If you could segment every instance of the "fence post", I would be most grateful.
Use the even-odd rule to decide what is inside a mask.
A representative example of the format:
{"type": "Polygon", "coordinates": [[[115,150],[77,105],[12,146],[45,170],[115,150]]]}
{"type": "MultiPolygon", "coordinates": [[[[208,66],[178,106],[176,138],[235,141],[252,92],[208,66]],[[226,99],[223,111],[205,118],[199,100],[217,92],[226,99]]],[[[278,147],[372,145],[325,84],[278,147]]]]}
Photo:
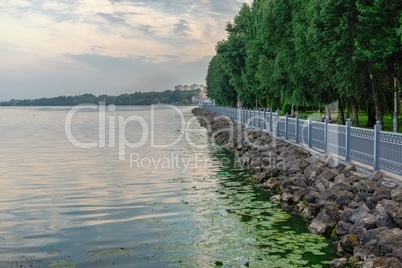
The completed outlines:
{"type": "Polygon", "coordinates": [[[295,130],[295,141],[297,145],[299,142],[299,115],[296,115],[295,130]]]}
{"type": "Polygon", "coordinates": [[[350,137],[351,127],[351,122],[350,118],[348,118],[346,124],[345,144],[346,148],[345,149],[345,159],[347,162],[350,161],[350,141],[351,135],[350,137]]]}
{"type": "Polygon", "coordinates": [[[253,126],[256,127],[256,109],[254,106],[253,111],[253,126]]]}
{"type": "Polygon", "coordinates": [[[276,129],[276,137],[279,137],[279,123],[280,111],[281,110],[277,109],[277,114],[276,129]]]}
{"type": "Polygon", "coordinates": [[[375,126],[374,141],[374,171],[380,170],[379,169],[380,149],[380,139],[381,125],[379,121],[377,121],[375,126]]]}
{"type": "Polygon", "coordinates": [[[310,147],[311,149],[312,145],[312,116],[310,115],[308,119],[308,147],[310,147]]]}
{"type": "Polygon", "coordinates": [[[233,120],[236,120],[236,112],[235,107],[232,107],[232,112],[233,120]]]}
{"type": "Polygon", "coordinates": [[[324,136],[324,153],[327,153],[327,149],[328,137],[328,128],[329,118],[327,115],[325,119],[324,136]]]}
{"type": "Polygon", "coordinates": [[[264,108],[263,113],[263,128],[266,129],[266,108],[264,108]]]}
{"type": "Polygon", "coordinates": [[[261,128],[260,114],[260,108],[258,108],[258,127],[261,128]]]}
{"type": "Polygon", "coordinates": [[[273,119],[272,108],[269,108],[269,130],[270,134],[272,134],[273,128],[273,122],[272,124],[273,119]]]}
{"type": "Polygon", "coordinates": [[[288,113],[286,113],[285,116],[285,140],[288,140],[288,113]]]}

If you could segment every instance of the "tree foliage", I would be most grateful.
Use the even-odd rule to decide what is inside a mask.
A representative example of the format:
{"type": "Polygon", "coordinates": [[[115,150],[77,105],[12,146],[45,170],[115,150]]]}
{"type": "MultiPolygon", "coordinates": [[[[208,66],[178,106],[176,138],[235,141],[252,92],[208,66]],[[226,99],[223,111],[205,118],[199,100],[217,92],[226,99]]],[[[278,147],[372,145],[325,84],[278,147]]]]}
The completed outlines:
{"type": "Polygon", "coordinates": [[[246,108],[256,105],[282,109],[290,105],[321,108],[330,103],[338,101],[343,124],[343,114],[345,110],[352,111],[355,124],[359,123],[357,110],[362,109],[375,116],[375,120],[382,122],[384,114],[392,112],[393,79],[401,80],[402,68],[402,1],[380,0],[254,0],[252,4],[244,4],[232,22],[226,24],[227,38],[216,45],[216,55],[211,61],[207,74],[208,94],[222,104],[233,104],[237,98],[246,108]]]}

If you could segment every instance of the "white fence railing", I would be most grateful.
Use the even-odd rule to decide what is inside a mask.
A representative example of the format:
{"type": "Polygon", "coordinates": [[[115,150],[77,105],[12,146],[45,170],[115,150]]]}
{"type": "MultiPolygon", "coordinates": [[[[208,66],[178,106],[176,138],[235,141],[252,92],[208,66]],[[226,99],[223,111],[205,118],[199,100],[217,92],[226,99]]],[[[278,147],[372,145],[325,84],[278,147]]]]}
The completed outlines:
{"type": "Polygon", "coordinates": [[[200,105],[200,108],[214,112],[231,118],[248,126],[264,129],[274,136],[283,138],[309,147],[314,150],[326,153],[332,153],[342,157],[347,161],[354,160],[372,166],[374,170],[383,169],[402,176],[402,134],[382,131],[379,122],[375,125],[374,130],[352,127],[350,119],[347,120],[346,126],[330,124],[328,118],[323,122],[313,122],[311,115],[308,120],[303,120],[298,117],[280,116],[279,111],[273,113],[271,109],[243,109],[206,105],[200,105]]]}

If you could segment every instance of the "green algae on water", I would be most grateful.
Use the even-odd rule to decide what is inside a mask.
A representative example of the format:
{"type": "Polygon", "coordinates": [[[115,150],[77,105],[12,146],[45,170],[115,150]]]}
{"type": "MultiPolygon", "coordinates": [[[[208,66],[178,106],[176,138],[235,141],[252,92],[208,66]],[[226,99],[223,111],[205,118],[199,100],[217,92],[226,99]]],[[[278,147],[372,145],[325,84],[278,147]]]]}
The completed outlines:
{"type": "Polygon", "coordinates": [[[107,249],[100,249],[94,250],[87,252],[87,256],[92,257],[98,257],[112,255],[130,255],[133,251],[132,249],[124,248],[111,248],[107,249]]]}

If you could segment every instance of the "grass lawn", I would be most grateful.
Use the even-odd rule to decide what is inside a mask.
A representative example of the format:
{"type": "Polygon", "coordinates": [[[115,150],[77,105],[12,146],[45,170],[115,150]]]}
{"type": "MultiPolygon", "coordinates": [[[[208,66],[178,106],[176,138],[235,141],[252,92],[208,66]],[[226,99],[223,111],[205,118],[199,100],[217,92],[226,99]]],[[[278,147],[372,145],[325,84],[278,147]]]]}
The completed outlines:
{"type": "MultiPolygon", "coordinates": [[[[306,112],[299,112],[300,119],[308,119],[308,118],[311,114],[312,116],[313,121],[321,121],[321,118],[322,114],[321,114],[317,111],[308,111],[306,112]]],[[[384,126],[383,130],[392,132],[393,130],[393,118],[391,115],[388,115],[384,116],[384,122],[385,128],[384,126]]],[[[363,112],[359,112],[359,127],[366,128],[366,124],[368,120],[368,118],[367,114],[363,112]]],[[[402,116],[400,116],[399,119],[399,133],[402,133],[402,116]]],[[[338,116],[338,112],[336,111],[331,114],[333,119],[337,118],[338,116]]],[[[374,128],[369,128],[372,129],[374,128]]]]}

